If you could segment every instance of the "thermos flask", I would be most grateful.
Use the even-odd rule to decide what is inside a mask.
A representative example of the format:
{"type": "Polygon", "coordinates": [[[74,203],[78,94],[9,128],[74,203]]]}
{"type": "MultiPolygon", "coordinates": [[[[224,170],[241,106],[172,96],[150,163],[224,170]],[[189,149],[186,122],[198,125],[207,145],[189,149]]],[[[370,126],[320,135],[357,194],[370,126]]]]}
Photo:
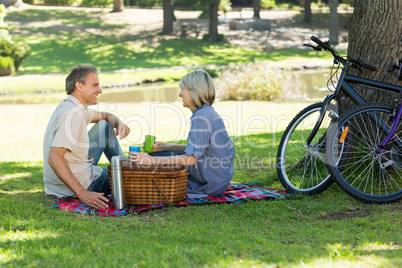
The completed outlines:
{"type": "Polygon", "coordinates": [[[124,186],[123,175],[122,160],[120,156],[113,156],[111,160],[111,171],[112,185],[113,207],[116,209],[121,209],[125,208],[126,205],[125,196],[124,186]]]}

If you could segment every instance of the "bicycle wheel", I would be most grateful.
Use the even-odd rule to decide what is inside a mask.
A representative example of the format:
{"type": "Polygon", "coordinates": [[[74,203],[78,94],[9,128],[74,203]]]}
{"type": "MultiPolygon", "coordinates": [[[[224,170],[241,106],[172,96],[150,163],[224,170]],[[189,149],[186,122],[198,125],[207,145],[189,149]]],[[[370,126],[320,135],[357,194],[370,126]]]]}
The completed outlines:
{"type": "Polygon", "coordinates": [[[283,135],[278,149],[277,160],[277,170],[280,181],[287,191],[293,193],[314,194],[322,192],[330,186],[333,182],[326,165],[325,156],[326,131],[330,124],[339,117],[338,112],[338,108],[334,105],[330,104],[326,112],[322,123],[310,146],[306,146],[306,140],[310,134],[318,119],[323,103],[316,103],[305,108],[291,121],[283,135]]]}
{"type": "Polygon", "coordinates": [[[326,154],[329,170],[334,177],[338,185],[347,193],[353,197],[366,202],[383,203],[387,203],[396,201],[402,198],[402,148],[397,142],[395,137],[401,137],[402,131],[401,123],[398,127],[393,138],[384,149],[380,150],[379,146],[384,140],[387,135],[387,131],[381,131],[381,124],[386,125],[389,129],[393,120],[393,107],[381,104],[366,104],[357,107],[346,114],[335,124],[331,128],[328,132],[328,141],[326,149],[326,154]],[[348,147],[348,151],[339,155],[339,148],[340,144],[348,147]]]}

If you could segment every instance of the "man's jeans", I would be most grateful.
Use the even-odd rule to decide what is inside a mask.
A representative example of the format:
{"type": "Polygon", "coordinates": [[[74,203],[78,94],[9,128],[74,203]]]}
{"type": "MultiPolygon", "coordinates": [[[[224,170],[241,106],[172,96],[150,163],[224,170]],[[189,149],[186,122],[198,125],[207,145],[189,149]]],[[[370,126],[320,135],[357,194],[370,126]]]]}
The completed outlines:
{"type": "MultiPolygon", "coordinates": [[[[92,127],[88,133],[89,137],[90,146],[89,151],[89,156],[95,159],[93,165],[97,165],[103,153],[104,153],[110,163],[112,156],[120,156],[123,160],[127,160],[126,156],[120,146],[118,141],[114,130],[106,120],[101,120],[92,127]]],[[[100,192],[105,193],[106,196],[111,193],[109,178],[107,172],[107,168],[103,168],[101,176],[94,181],[88,188],[89,191],[100,192]]]]}

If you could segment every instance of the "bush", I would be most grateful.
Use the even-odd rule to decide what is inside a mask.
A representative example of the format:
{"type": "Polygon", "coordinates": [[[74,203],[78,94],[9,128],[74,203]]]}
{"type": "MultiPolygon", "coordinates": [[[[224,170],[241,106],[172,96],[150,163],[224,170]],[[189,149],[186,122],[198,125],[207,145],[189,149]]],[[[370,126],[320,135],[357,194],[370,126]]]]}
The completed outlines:
{"type": "Polygon", "coordinates": [[[158,6],[162,6],[162,0],[124,0],[124,5],[127,6],[132,6],[149,7],[158,6]]]}
{"type": "MultiPolygon", "coordinates": [[[[221,34],[218,34],[217,41],[219,42],[221,42],[225,41],[225,35],[221,34]]],[[[208,41],[209,39],[209,34],[204,34],[202,38],[203,40],[208,41]]]]}
{"type": "Polygon", "coordinates": [[[13,42],[7,30],[1,28],[0,33],[0,56],[3,57],[9,57],[13,58],[14,68],[17,72],[21,64],[30,54],[30,47],[26,44],[22,42],[18,42],[18,43],[13,42]]]}
{"type": "Polygon", "coordinates": [[[268,67],[266,62],[255,62],[237,66],[232,66],[228,69],[218,74],[220,80],[216,83],[217,91],[217,97],[221,100],[253,100],[266,101],[290,99],[296,96],[295,92],[300,92],[298,88],[298,82],[293,80],[283,72],[279,70],[274,70],[268,67]]]}
{"type": "Polygon", "coordinates": [[[4,57],[0,56],[0,76],[7,76],[11,75],[15,73],[14,60],[12,57],[8,56],[4,57]]]}
{"type": "Polygon", "coordinates": [[[113,5],[113,1],[111,0],[82,0],[80,6],[87,7],[101,6],[104,7],[111,6],[113,5]]]}
{"type": "Polygon", "coordinates": [[[7,24],[4,23],[4,19],[6,12],[4,5],[0,5],[0,54],[1,62],[0,66],[1,70],[0,72],[2,76],[7,75],[13,74],[14,72],[18,70],[21,64],[30,54],[30,47],[26,44],[22,42],[15,43],[9,34],[9,32],[6,28],[7,24]],[[12,64],[12,68],[8,65],[12,64]]]}
{"type": "Polygon", "coordinates": [[[14,60],[14,62],[15,70],[18,71],[21,64],[30,54],[31,51],[30,46],[25,43],[21,42],[19,42],[15,44],[14,43],[12,51],[11,56],[14,60]]]}
{"type": "Polygon", "coordinates": [[[42,3],[49,5],[60,5],[69,6],[75,3],[77,1],[75,0],[44,0],[44,2],[42,3]]]}
{"type": "Polygon", "coordinates": [[[272,8],[276,8],[277,6],[275,2],[275,0],[261,0],[260,4],[262,8],[270,9],[272,8]]]}

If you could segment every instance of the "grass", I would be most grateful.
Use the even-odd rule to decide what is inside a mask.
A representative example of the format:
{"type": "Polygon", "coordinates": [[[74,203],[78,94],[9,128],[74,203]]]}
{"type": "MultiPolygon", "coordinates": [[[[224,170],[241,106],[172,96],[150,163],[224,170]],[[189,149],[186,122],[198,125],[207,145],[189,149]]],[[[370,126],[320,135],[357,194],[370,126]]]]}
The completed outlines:
{"type": "MultiPolygon", "coordinates": [[[[0,124],[3,130],[0,134],[0,267],[252,267],[402,267],[401,203],[378,206],[362,203],[346,195],[334,185],[320,195],[282,201],[260,200],[238,205],[228,204],[164,208],[121,217],[105,218],[51,209],[52,199],[44,195],[42,149],[44,130],[57,103],[33,105],[0,105],[0,124]]],[[[140,36],[121,35],[118,39],[112,34],[123,25],[105,24],[95,12],[55,10],[27,10],[10,12],[6,18],[12,28],[13,36],[30,44],[34,52],[24,64],[21,73],[29,76],[1,78],[0,92],[21,95],[38,91],[58,92],[70,67],[79,62],[95,62],[101,71],[103,84],[111,85],[117,81],[129,84],[151,79],[180,77],[183,70],[166,71],[159,76],[160,70],[139,72],[133,68],[191,65],[242,63],[254,60],[280,60],[297,57],[324,56],[301,50],[280,50],[268,54],[221,44],[213,44],[199,40],[165,40],[150,33],[140,36]],[[40,22],[18,27],[17,22],[40,22]],[[112,72],[121,69],[130,69],[130,71],[112,72]],[[49,74],[45,78],[35,74],[49,74]],[[93,34],[93,30],[98,28],[102,30],[93,34]]],[[[304,103],[252,102],[218,102],[214,106],[224,119],[228,130],[236,145],[234,182],[257,181],[266,186],[281,187],[276,172],[276,150],[285,127],[294,115],[308,104],[304,103]]],[[[100,103],[95,109],[113,112],[128,124],[132,130],[128,138],[120,142],[127,153],[128,146],[141,144],[146,133],[153,132],[159,140],[184,142],[189,125],[190,112],[176,103],[100,103]]],[[[102,158],[101,165],[106,166],[107,162],[102,158]]],[[[33,98],[44,94],[29,95],[33,98]]]]}
{"type": "MultiPolygon", "coordinates": [[[[1,121],[4,130],[0,135],[0,145],[4,153],[0,155],[0,267],[34,267],[38,266],[77,267],[81,266],[90,267],[250,267],[398,267],[402,265],[401,252],[401,203],[380,206],[365,204],[351,198],[334,185],[320,195],[282,201],[251,201],[241,205],[228,204],[164,208],[116,218],[105,218],[51,209],[52,198],[43,195],[44,187],[42,180],[42,138],[48,120],[56,104],[35,105],[1,105],[0,111],[3,115],[1,121]]],[[[226,120],[228,130],[236,143],[235,182],[257,181],[266,186],[280,187],[275,168],[276,149],[283,131],[290,119],[307,104],[303,103],[233,102],[220,102],[213,106],[226,120]]],[[[175,141],[184,139],[187,128],[181,128],[191,115],[184,108],[171,104],[124,104],[100,103],[97,109],[113,111],[129,124],[132,130],[128,139],[121,142],[126,152],[129,144],[141,144],[144,134],[152,128],[159,140],[175,141]]],[[[108,164],[102,159],[102,165],[108,164]]]]}
{"type": "Polygon", "coordinates": [[[124,31],[121,29],[132,29],[137,25],[114,24],[102,19],[105,12],[96,11],[27,9],[20,11],[10,11],[5,18],[10,27],[10,32],[15,40],[27,42],[31,46],[32,53],[23,64],[19,72],[14,77],[1,77],[0,94],[5,95],[15,95],[30,94],[40,92],[62,92],[64,88],[64,80],[71,67],[79,63],[87,62],[94,63],[102,74],[102,84],[107,86],[115,84],[134,84],[146,81],[165,80],[169,81],[180,79],[188,70],[197,66],[212,65],[212,72],[230,64],[240,64],[255,61],[281,61],[287,59],[307,58],[310,60],[326,58],[331,64],[330,53],[320,53],[312,50],[287,48],[273,51],[269,53],[233,46],[226,43],[213,43],[198,39],[184,39],[160,36],[155,32],[146,32],[139,34],[133,34],[128,30],[124,31]],[[172,68],[180,65],[182,68],[172,68]]]}

